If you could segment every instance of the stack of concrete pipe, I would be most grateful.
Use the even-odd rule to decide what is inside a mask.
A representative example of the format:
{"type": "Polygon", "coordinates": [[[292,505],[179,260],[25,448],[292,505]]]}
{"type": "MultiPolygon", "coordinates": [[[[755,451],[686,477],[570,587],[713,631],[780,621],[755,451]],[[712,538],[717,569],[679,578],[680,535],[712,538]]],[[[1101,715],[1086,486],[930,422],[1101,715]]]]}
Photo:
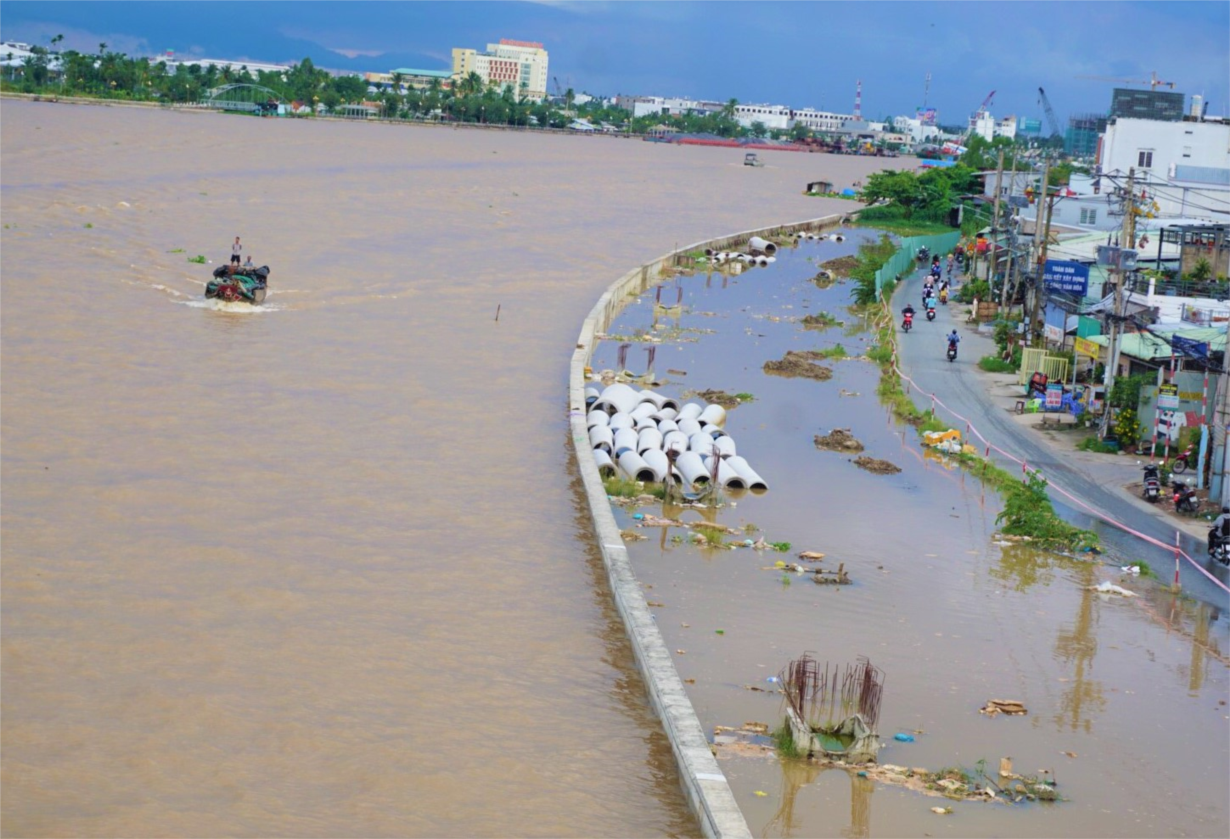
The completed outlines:
{"type": "Polygon", "coordinates": [[[799,240],[813,240],[820,241],[831,240],[839,243],[845,241],[845,236],[842,234],[820,234],[809,232],[799,231],[794,234],[795,238],[799,240]]]}
{"type": "Polygon", "coordinates": [[[773,250],[762,250],[757,253],[751,253],[716,251],[708,248],[705,250],[706,256],[710,258],[714,264],[720,265],[730,262],[738,262],[749,266],[753,265],[763,267],[776,262],[776,257],[772,255],[776,250],[776,245],[765,242],[773,250]]]}
{"type": "Polygon", "coordinates": [[[595,387],[586,388],[587,426],[594,457],[600,473],[606,478],[621,472],[631,479],[649,483],[663,482],[669,471],[675,479],[694,490],[715,481],[724,488],[766,491],[767,484],[737,451],[734,441],[722,427],[727,413],[719,404],[680,403],[648,389],[639,390],[617,382],[600,391],[595,387]],[[676,455],[673,471],[667,452],[676,455]]]}

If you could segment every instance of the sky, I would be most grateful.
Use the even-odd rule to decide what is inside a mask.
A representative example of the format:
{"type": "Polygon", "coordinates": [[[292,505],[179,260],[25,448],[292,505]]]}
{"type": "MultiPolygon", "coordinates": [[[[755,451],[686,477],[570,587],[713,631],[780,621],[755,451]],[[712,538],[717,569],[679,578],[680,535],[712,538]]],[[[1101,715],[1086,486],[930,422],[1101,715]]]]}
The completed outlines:
{"type": "Polygon", "coordinates": [[[961,123],[994,90],[991,113],[1045,119],[1037,88],[1043,87],[1064,128],[1070,114],[1107,111],[1114,82],[1081,77],[1148,80],[1152,71],[1186,95],[1203,94],[1212,114],[1230,114],[1230,3],[1224,2],[752,2],[464,2],[106,2],[46,2],[42,0],[0,0],[0,38],[44,45],[63,33],[62,47],[96,53],[99,43],[134,56],[174,50],[176,55],[286,63],[309,57],[318,66],[347,71],[387,71],[395,68],[450,69],[452,47],[482,48],[503,38],[542,42],[550,54],[550,72],[566,87],[594,94],[664,95],[852,112],[857,81],[862,81],[863,114],[871,119],[910,113],[924,104],[938,108],[941,123],[961,123]]]}

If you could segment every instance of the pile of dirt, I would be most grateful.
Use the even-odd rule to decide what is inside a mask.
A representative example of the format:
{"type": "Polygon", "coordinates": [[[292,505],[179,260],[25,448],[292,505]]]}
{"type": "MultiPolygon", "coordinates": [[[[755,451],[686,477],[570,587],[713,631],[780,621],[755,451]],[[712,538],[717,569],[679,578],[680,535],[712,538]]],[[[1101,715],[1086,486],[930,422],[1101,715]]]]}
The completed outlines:
{"type": "Polygon", "coordinates": [[[844,322],[838,320],[826,312],[808,315],[803,318],[802,323],[805,328],[809,328],[826,329],[835,326],[843,326],[844,322]]]}
{"type": "Polygon", "coordinates": [[[813,362],[824,359],[824,354],[818,351],[798,351],[790,350],[782,359],[767,361],[763,366],[764,372],[787,377],[802,377],[823,381],[832,378],[832,369],[813,362]]]}
{"type": "Polygon", "coordinates": [[[855,464],[860,467],[875,474],[894,474],[902,471],[899,467],[887,461],[877,459],[865,456],[861,456],[853,460],[855,464]]]}
{"type": "Polygon", "coordinates": [[[829,435],[816,435],[813,442],[817,448],[831,451],[860,452],[864,450],[864,446],[851,434],[849,429],[838,429],[833,430],[829,435]]]}
{"type": "Polygon", "coordinates": [[[729,394],[723,391],[711,389],[697,392],[694,395],[708,403],[717,404],[728,410],[738,406],[743,403],[737,396],[729,394]]]}

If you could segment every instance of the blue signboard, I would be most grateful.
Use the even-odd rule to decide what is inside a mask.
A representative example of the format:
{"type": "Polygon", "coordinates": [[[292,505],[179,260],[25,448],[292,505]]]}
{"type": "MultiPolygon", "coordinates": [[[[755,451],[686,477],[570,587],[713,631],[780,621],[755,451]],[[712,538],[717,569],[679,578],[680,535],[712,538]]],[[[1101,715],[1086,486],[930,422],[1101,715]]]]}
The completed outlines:
{"type": "Polygon", "coordinates": [[[1087,293],[1089,270],[1088,266],[1073,261],[1047,260],[1044,267],[1043,278],[1046,289],[1050,291],[1069,293],[1083,297],[1087,293]]]}
{"type": "Polygon", "coordinates": [[[1171,338],[1171,345],[1175,354],[1195,359],[1208,359],[1208,344],[1205,342],[1199,342],[1176,335],[1171,338]]]}

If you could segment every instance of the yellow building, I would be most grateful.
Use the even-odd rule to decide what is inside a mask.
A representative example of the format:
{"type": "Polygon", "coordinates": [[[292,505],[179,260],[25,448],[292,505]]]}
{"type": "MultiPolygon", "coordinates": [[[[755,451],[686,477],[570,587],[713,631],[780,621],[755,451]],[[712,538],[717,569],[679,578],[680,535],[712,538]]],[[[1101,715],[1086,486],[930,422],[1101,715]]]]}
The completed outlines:
{"type": "Polygon", "coordinates": [[[486,52],[478,52],[472,49],[456,48],[452,49],[453,79],[459,80],[474,72],[483,80],[484,84],[502,88],[510,85],[519,95],[522,91],[530,98],[540,100],[546,97],[548,80],[548,54],[541,43],[503,39],[497,44],[488,44],[486,52]]]}

